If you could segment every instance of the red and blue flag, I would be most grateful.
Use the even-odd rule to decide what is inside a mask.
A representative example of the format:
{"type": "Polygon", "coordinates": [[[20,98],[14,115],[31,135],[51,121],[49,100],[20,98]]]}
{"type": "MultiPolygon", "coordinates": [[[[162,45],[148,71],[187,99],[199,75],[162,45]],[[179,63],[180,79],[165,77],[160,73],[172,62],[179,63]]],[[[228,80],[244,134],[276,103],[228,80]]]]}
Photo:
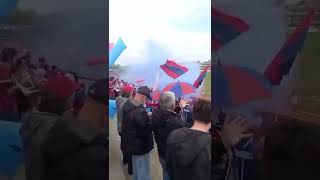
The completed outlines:
{"type": "Polygon", "coordinates": [[[194,87],[197,88],[201,85],[205,77],[210,66],[211,65],[207,65],[204,70],[200,73],[199,77],[197,78],[193,84],[194,87]]]}
{"type": "Polygon", "coordinates": [[[269,81],[274,85],[278,85],[281,83],[283,76],[288,75],[296,57],[298,54],[302,49],[308,32],[312,22],[315,16],[315,10],[311,9],[307,16],[305,18],[289,37],[285,44],[284,45],[269,65],[265,71],[264,74],[269,81]]]}
{"type": "Polygon", "coordinates": [[[212,44],[213,51],[216,51],[231,41],[244,32],[248,31],[250,27],[246,22],[239,18],[234,16],[229,15],[218,10],[212,7],[212,22],[211,27],[213,35],[213,39],[212,44]]]}
{"type": "Polygon", "coordinates": [[[189,71],[189,69],[181,65],[180,65],[173,61],[169,60],[167,60],[165,64],[160,66],[160,67],[166,74],[174,79],[178,78],[179,77],[188,71],[189,71]]]}

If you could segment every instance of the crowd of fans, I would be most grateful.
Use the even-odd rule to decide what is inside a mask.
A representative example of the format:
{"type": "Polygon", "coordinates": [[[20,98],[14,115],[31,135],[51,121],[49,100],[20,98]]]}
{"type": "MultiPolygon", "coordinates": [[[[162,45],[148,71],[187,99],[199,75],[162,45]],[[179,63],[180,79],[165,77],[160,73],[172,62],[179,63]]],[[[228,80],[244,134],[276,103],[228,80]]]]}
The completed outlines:
{"type": "Polygon", "coordinates": [[[31,63],[32,59],[31,53],[24,50],[20,51],[13,48],[4,48],[0,54],[0,120],[16,122],[21,124],[20,134],[22,139],[22,148],[24,155],[24,163],[26,180],[53,180],[62,179],[60,180],[99,179],[104,180],[108,178],[108,140],[107,89],[107,78],[96,81],[88,88],[80,81],[75,73],[62,71],[58,67],[49,65],[44,58],[39,58],[37,65],[31,63]]]}
{"type": "Polygon", "coordinates": [[[316,123],[308,122],[287,116],[282,116],[269,112],[257,111],[257,114],[263,118],[263,124],[257,128],[248,117],[240,114],[226,113],[212,105],[210,100],[203,98],[190,100],[182,99],[176,104],[176,98],[174,92],[162,92],[158,102],[159,106],[150,113],[146,110],[147,101],[151,101],[151,91],[146,85],[136,89],[129,85],[124,85],[120,91],[120,95],[116,101],[117,108],[118,130],[121,140],[121,148],[123,155],[123,163],[128,165],[129,174],[133,175],[133,180],[150,180],[150,154],[154,146],[154,139],[157,146],[159,161],[162,166],[164,180],[250,180],[282,180],[286,179],[295,180],[320,178],[319,172],[320,144],[317,140],[320,136],[320,128],[316,123]],[[174,111],[178,107],[183,110],[186,105],[190,108],[192,122],[188,123],[182,111],[174,111]]]}

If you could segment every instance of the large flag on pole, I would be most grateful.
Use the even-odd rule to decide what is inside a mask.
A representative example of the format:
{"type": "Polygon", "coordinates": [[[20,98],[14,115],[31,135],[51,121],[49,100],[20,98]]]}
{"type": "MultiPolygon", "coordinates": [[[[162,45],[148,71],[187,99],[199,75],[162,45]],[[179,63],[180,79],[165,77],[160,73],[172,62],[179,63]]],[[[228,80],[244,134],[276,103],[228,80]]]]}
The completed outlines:
{"type": "Polygon", "coordinates": [[[218,10],[212,7],[212,22],[211,27],[213,35],[212,45],[213,51],[217,51],[218,50],[231,41],[244,32],[248,31],[250,27],[249,26],[246,22],[239,18],[234,16],[229,15],[218,10]]]}
{"type": "Polygon", "coordinates": [[[207,65],[204,70],[200,73],[199,77],[197,78],[193,84],[194,87],[197,88],[200,86],[205,78],[205,77],[210,66],[211,65],[207,65]]]}
{"type": "Polygon", "coordinates": [[[160,67],[166,74],[174,79],[178,78],[179,77],[188,71],[189,71],[189,69],[181,65],[180,65],[173,61],[169,60],[167,60],[165,64],[160,66],[160,67]]]}
{"type": "Polygon", "coordinates": [[[283,76],[288,75],[296,57],[298,54],[302,49],[308,32],[312,22],[315,17],[315,10],[311,9],[308,14],[305,18],[289,37],[284,45],[269,65],[266,69],[264,73],[264,74],[268,80],[269,79],[272,84],[274,85],[278,85],[281,83],[283,76]]]}
{"type": "Polygon", "coordinates": [[[121,38],[119,38],[117,42],[109,53],[109,67],[111,67],[122,53],[126,48],[127,48],[125,44],[121,38]]]}

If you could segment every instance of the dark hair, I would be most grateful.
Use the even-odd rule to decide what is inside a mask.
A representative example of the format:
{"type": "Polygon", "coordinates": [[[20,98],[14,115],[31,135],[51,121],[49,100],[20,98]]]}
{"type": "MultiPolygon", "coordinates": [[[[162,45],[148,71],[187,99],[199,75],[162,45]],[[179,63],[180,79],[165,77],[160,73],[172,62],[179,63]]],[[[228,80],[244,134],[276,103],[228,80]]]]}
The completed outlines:
{"type": "Polygon", "coordinates": [[[199,121],[204,123],[207,124],[211,123],[213,116],[211,107],[211,101],[202,99],[197,99],[199,100],[196,100],[193,106],[192,115],[193,120],[195,121],[199,121]]]}
{"type": "Polygon", "coordinates": [[[270,131],[266,137],[265,140],[263,167],[264,176],[269,179],[276,180],[290,179],[290,180],[313,179],[320,179],[320,167],[318,163],[320,162],[320,145],[319,141],[320,137],[320,126],[315,124],[294,119],[290,119],[292,120],[277,123],[270,131]]]}
{"type": "Polygon", "coordinates": [[[47,92],[41,92],[41,98],[42,96],[41,102],[38,109],[41,112],[47,112],[56,114],[61,115],[66,111],[71,108],[71,104],[68,101],[68,99],[63,99],[59,98],[51,93],[47,92]]]}

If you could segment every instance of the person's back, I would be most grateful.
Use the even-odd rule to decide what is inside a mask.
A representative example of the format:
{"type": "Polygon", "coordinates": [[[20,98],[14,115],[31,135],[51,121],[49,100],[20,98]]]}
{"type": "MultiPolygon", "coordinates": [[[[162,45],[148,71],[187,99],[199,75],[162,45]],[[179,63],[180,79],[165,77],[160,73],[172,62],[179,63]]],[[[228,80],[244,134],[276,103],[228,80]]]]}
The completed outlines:
{"type": "MultiPolygon", "coordinates": [[[[41,100],[35,102],[35,106],[39,106],[33,108],[38,109],[28,113],[24,117],[22,127],[20,131],[22,138],[24,153],[26,164],[25,164],[27,180],[33,180],[42,179],[43,171],[43,158],[40,149],[48,133],[55,123],[61,119],[63,113],[70,109],[71,105],[68,99],[73,93],[75,91],[72,87],[73,83],[69,81],[64,81],[65,85],[69,82],[70,86],[64,90],[71,88],[69,93],[67,93],[63,96],[59,95],[59,88],[55,86],[51,86],[50,84],[60,84],[63,79],[52,78],[44,85],[39,96],[39,98],[41,94],[41,100]]],[[[35,95],[34,98],[38,98],[35,95]]]]}
{"type": "Polygon", "coordinates": [[[169,174],[171,180],[211,180],[211,137],[209,133],[209,129],[211,128],[211,123],[213,116],[211,106],[211,102],[207,100],[202,99],[198,99],[194,104],[192,113],[193,115],[194,123],[191,128],[181,128],[174,131],[170,134],[167,141],[166,158],[167,167],[169,174]]]}
{"type": "Polygon", "coordinates": [[[265,139],[264,147],[263,168],[261,180],[281,180],[286,179],[291,180],[320,179],[320,167],[318,164],[320,161],[320,145],[319,141],[320,135],[320,126],[317,124],[294,119],[290,119],[289,121],[276,123],[271,129],[265,139]]]}
{"type": "Polygon", "coordinates": [[[143,86],[138,89],[137,93],[133,98],[129,98],[124,105],[123,110],[122,134],[121,137],[121,145],[123,149],[125,155],[132,156],[132,160],[133,174],[134,180],[150,180],[150,153],[153,148],[153,136],[151,126],[151,121],[146,111],[146,109],[143,105],[146,103],[147,99],[152,100],[150,93],[150,88],[143,86]]]}
{"type": "Polygon", "coordinates": [[[152,123],[152,127],[157,145],[159,156],[161,158],[165,158],[166,141],[170,133],[176,129],[181,128],[185,126],[185,124],[182,120],[181,117],[173,112],[168,111],[160,109],[158,109],[153,111],[151,119],[152,123]]]}
{"type": "Polygon", "coordinates": [[[26,180],[41,180],[42,175],[43,171],[43,160],[41,154],[40,148],[48,132],[57,120],[62,117],[56,114],[47,112],[42,112],[34,111],[27,115],[23,120],[23,125],[20,131],[22,138],[23,146],[25,157],[24,161],[26,170],[26,180]]]}
{"type": "Polygon", "coordinates": [[[162,92],[159,99],[160,103],[160,109],[157,109],[152,112],[151,120],[152,122],[152,128],[155,138],[155,140],[157,144],[158,152],[161,164],[163,164],[164,159],[165,161],[166,142],[169,135],[173,130],[184,127],[185,126],[185,122],[181,119],[181,116],[175,113],[174,110],[176,106],[175,103],[175,97],[174,93],[170,92],[162,92]]]}
{"type": "Polygon", "coordinates": [[[45,169],[43,179],[50,180],[54,180],[58,179],[63,180],[82,180],[96,179],[98,180],[107,179],[108,157],[107,155],[108,147],[107,135],[102,132],[96,131],[88,124],[75,118],[73,112],[67,115],[60,121],[55,124],[50,131],[41,149],[45,162],[45,169]],[[75,126],[77,130],[73,129],[75,126]]]}
{"type": "Polygon", "coordinates": [[[175,130],[171,133],[168,139],[167,144],[167,150],[168,154],[166,159],[168,168],[169,175],[171,180],[210,180],[211,164],[210,160],[211,148],[211,144],[210,135],[207,133],[187,128],[183,128],[175,130]],[[202,173],[206,171],[208,173],[202,173]]]}
{"type": "Polygon", "coordinates": [[[151,121],[148,122],[148,116],[145,109],[142,104],[137,103],[133,98],[129,98],[126,102],[123,107],[123,111],[122,134],[123,138],[122,138],[124,145],[124,151],[131,155],[141,155],[147,153],[151,151],[153,147],[153,139],[151,127],[151,121]]]}
{"type": "Polygon", "coordinates": [[[89,87],[88,97],[81,111],[76,115],[71,112],[65,113],[62,119],[56,122],[49,132],[41,148],[44,159],[44,175],[42,179],[51,180],[93,180],[104,180],[108,178],[108,133],[106,128],[107,120],[107,108],[105,103],[107,95],[106,89],[107,85],[107,79],[97,81],[93,86],[89,87]]]}

